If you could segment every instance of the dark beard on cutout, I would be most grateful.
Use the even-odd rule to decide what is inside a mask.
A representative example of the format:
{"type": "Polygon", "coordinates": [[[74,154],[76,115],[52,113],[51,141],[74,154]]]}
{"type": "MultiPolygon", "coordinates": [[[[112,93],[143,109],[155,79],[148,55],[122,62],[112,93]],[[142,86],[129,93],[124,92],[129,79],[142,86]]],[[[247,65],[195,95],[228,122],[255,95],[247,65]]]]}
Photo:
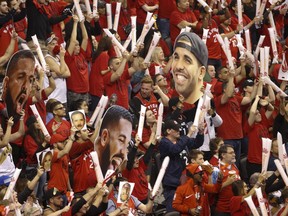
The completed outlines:
{"type": "Polygon", "coordinates": [[[108,144],[107,145],[101,156],[101,161],[99,162],[100,164],[103,176],[104,178],[105,176],[107,171],[110,164],[110,143],[108,144]]]}
{"type": "MultiPolygon", "coordinates": [[[[14,118],[14,123],[18,122],[20,118],[20,115],[16,113],[16,112],[15,108],[14,103],[11,96],[10,91],[7,91],[5,101],[7,109],[8,117],[12,117],[11,116],[14,118]]],[[[23,109],[25,107],[26,101],[23,105],[23,109]]]]}

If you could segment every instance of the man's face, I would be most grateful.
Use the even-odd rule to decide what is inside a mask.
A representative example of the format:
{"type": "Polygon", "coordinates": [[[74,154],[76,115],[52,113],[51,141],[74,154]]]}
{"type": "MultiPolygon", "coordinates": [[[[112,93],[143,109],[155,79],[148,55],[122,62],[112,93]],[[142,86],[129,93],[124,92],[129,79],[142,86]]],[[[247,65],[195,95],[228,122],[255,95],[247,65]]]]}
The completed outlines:
{"type": "Polygon", "coordinates": [[[125,184],[122,188],[120,198],[122,202],[123,200],[123,202],[128,200],[130,192],[130,188],[129,187],[125,187],[125,184]]]}
{"type": "Polygon", "coordinates": [[[215,78],[215,73],[216,75],[215,69],[216,68],[212,65],[208,65],[207,71],[211,78],[215,78]]]}
{"type": "Polygon", "coordinates": [[[63,199],[61,195],[53,197],[50,199],[50,200],[53,205],[57,208],[57,210],[61,209],[63,206],[63,199]]]}
{"type": "Polygon", "coordinates": [[[152,85],[149,83],[142,83],[141,87],[141,91],[140,89],[142,97],[145,98],[150,97],[152,90],[153,92],[152,85]]]}
{"type": "Polygon", "coordinates": [[[235,153],[234,149],[230,147],[228,147],[227,150],[227,152],[222,154],[223,160],[225,163],[231,164],[236,162],[235,153]]]}
{"type": "Polygon", "coordinates": [[[73,115],[72,113],[72,122],[74,126],[75,126],[77,130],[81,130],[84,126],[85,125],[85,121],[84,117],[82,113],[78,113],[73,115]]]}
{"type": "Polygon", "coordinates": [[[4,1],[0,3],[0,13],[3,14],[8,14],[9,10],[9,9],[8,5],[6,1],[4,1]]]}
{"type": "Polygon", "coordinates": [[[18,0],[12,0],[10,3],[11,8],[15,9],[16,10],[20,9],[19,8],[19,4],[18,0]]]}
{"type": "Polygon", "coordinates": [[[113,60],[111,64],[112,65],[109,65],[112,71],[116,72],[116,71],[119,67],[121,63],[121,59],[119,58],[117,58],[113,60]]]}
{"type": "Polygon", "coordinates": [[[192,162],[198,164],[198,165],[202,165],[204,162],[204,158],[202,154],[198,154],[195,160],[192,159],[192,162]]]}
{"type": "MultiPolygon", "coordinates": [[[[128,120],[121,118],[118,124],[115,125],[110,127],[109,129],[105,129],[105,133],[107,133],[108,134],[105,141],[105,148],[103,152],[101,162],[100,162],[103,174],[104,176],[107,171],[107,169],[117,170],[115,169],[120,165],[122,165],[122,161],[127,160],[127,151],[128,145],[131,139],[132,128],[132,124],[128,120]]],[[[104,132],[102,132],[101,136],[104,137],[104,132]]]]}
{"type": "Polygon", "coordinates": [[[27,58],[23,58],[18,61],[16,66],[8,73],[9,77],[7,75],[4,79],[4,83],[3,84],[4,88],[3,93],[3,98],[6,103],[9,116],[14,116],[14,118],[17,114],[19,115],[21,111],[25,106],[27,100],[30,94],[32,86],[34,79],[34,61],[31,59],[27,58]]]}
{"type": "Polygon", "coordinates": [[[187,0],[180,0],[178,4],[177,5],[180,10],[186,11],[189,7],[189,1],[187,0]]]}
{"type": "Polygon", "coordinates": [[[229,77],[228,78],[229,72],[227,68],[222,68],[219,74],[219,78],[223,81],[227,81],[229,77]]]}
{"type": "Polygon", "coordinates": [[[65,117],[66,115],[66,109],[64,105],[62,104],[58,104],[53,110],[54,115],[60,117],[65,117]]]}
{"type": "MultiPolygon", "coordinates": [[[[176,90],[179,94],[184,96],[184,98],[188,98],[194,91],[200,91],[201,86],[203,81],[199,78],[201,78],[205,75],[205,71],[203,75],[201,72],[201,67],[198,61],[194,55],[189,51],[188,50],[181,47],[176,47],[173,56],[172,68],[173,78],[175,82],[175,88],[176,90]]],[[[188,42],[186,42],[182,41],[182,43],[185,43],[190,46],[192,45],[188,42]]]]}

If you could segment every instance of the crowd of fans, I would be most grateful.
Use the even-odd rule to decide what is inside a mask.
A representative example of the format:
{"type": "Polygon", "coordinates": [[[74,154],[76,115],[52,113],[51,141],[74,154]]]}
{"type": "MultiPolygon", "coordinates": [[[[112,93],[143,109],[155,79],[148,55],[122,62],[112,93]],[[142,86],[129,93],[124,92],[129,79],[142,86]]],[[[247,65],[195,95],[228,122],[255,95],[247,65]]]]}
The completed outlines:
{"type": "Polygon", "coordinates": [[[288,82],[287,50],[288,44],[287,15],[288,3],[283,1],[226,0],[222,1],[154,0],[81,1],[21,0],[0,0],[0,65],[2,87],[0,109],[1,122],[0,133],[0,215],[182,215],[219,215],[288,215],[288,179],[277,166],[277,159],[285,166],[288,148],[288,82]],[[122,44],[132,41],[122,50],[107,33],[106,28],[122,44]],[[156,33],[162,36],[147,61],[147,56],[153,46],[156,33]],[[157,178],[166,170],[157,193],[151,192],[151,188],[158,188],[157,178]],[[119,14],[119,24],[112,27],[110,21],[117,22],[115,14],[119,14]],[[134,32],[138,40],[147,29],[143,42],[135,40],[134,32]],[[264,148],[264,142],[271,142],[271,149],[264,148]],[[33,40],[35,34],[38,40],[38,46],[33,40]],[[44,56],[43,60],[39,53],[39,48],[44,56]],[[259,190],[263,197],[258,200],[259,190]],[[154,20],[152,27],[147,24],[154,20]],[[98,8],[95,14],[95,2],[98,8]],[[133,21],[136,16],[136,27],[133,21]]]}

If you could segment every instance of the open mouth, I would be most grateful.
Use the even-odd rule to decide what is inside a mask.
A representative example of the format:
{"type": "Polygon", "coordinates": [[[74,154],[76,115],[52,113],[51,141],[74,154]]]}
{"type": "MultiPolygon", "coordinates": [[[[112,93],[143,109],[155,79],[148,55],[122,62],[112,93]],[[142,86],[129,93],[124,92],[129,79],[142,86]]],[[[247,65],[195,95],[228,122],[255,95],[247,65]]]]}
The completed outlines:
{"type": "Polygon", "coordinates": [[[24,102],[25,102],[26,95],[24,94],[22,94],[19,98],[16,104],[17,105],[16,110],[16,111],[19,115],[21,111],[22,111],[24,102]]]}
{"type": "Polygon", "coordinates": [[[116,170],[122,163],[123,159],[119,157],[113,157],[111,161],[111,163],[113,170],[116,170]]]}
{"type": "Polygon", "coordinates": [[[180,84],[184,82],[189,78],[183,73],[176,72],[175,74],[174,72],[174,78],[176,79],[174,79],[177,84],[180,84]]]}

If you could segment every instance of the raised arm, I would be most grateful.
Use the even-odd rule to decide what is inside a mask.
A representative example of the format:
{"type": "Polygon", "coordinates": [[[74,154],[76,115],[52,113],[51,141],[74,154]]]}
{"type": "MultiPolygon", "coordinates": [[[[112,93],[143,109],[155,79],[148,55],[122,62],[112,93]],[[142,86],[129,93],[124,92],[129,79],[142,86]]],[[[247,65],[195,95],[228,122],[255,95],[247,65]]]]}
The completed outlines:
{"type": "Polygon", "coordinates": [[[82,20],[84,21],[80,22],[80,26],[82,34],[82,39],[81,48],[85,51],[87,50],[88,42],[88,36],[86,28],[84,22],[86,20],[82,20]]]}
{"type": "Polygon", "coordinates": [[[72,55],[74,51],[77,40],[77,28],[79,19],[77,15],[73,15],[73,26],[71,35],[70,40],[70,42],[67,50],[70,55],[72,55]]]}

